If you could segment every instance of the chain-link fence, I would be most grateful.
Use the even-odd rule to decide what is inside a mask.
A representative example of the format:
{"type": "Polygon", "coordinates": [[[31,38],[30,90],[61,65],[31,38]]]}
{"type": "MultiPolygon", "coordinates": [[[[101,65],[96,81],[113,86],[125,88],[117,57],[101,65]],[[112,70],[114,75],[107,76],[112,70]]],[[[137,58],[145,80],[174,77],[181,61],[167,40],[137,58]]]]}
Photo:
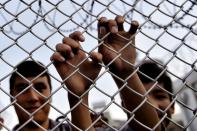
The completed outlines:
{"type": "MultiPolygon", "coordinates": [[[[144,61],[148,59],[161,66],[163,70],[169,74],[173,82],[172,102],[175,102],[175,112],[172,118],[165,116],[167,109],[163,111],[164,116],[163,119],[169,119],[171,122],[168,130],[186,130],[193,131],[197,130],[196,120],[197,98],[196,100],[197,80],[197,47],[195,42],[197,41],[197,17],[195,12],[197,11],[197,1],[193,0],[138,0],[134,1],[130,0],[107,0],[103,1],[93,0],[16,0],[1,0],[0,3],[0,92],[0,117],[4,118],[4,123],[0,122],[4,130],[11,130],[19,122],[12,106],[18,104],[17,99],[18,96],[11,96],[9,88],[9,79],[12,73],[17,72],[15,67],[20,63],[27,60],[39,61],[43,63],[49,71],[52,82],[52,91],[50,95],[53,99],[50,105],[51,110],[49,116],[51,119],[62,118],[63,122],[67,122],[74,126],[70,120],[70,114],[72,110],[69,106],[66,93],[71,92],[61,83],[63,83],[50,59],[51,55],[55,52],[55,48],[56,44],[61,42],[63,37],[75,31],[81,31],[85,38],[85,42],[81,45],[88,59],[92,51],[98,51],[99,46],[104,44],[98,37],[97,24],[100,17],[104,16],[109,19],[113,19],[118,15],[124,16],[125,20],[125,29],[129,29],[132,20],[137,20],[140,24],[135,36],[136,42],[135,48],[137,52],[136,71],[138,73],[138,68],[144,61]],[[15,100],[10,103],[10,98],[15,100]]],[[[106,65],[102,64],[103,68],[89,90],[89,101],[90,105],[85,107],[97,115],[92,125],[98,122],[104,123],[105,126],[113,128],[114,130],[123,129],[130,121],[135,120],[135,117],[129,117],[127,120],[127,115],[123,112],[123,108],[119,94],[119,91],[111,76],[112,72],[108,70],[110,64],[106,65]]],[[[28,122],[32,120],[34,115],[30,113],[30,119],[19,128],[23,128],[28,122]]],[[[153,79],[154,83],[156,83],[158,79],[153,79]]],[[[21,107],[25,113],[27,111],[21,107]]],[[[39,108],[40,110],[46,103],[39,108]]]]}

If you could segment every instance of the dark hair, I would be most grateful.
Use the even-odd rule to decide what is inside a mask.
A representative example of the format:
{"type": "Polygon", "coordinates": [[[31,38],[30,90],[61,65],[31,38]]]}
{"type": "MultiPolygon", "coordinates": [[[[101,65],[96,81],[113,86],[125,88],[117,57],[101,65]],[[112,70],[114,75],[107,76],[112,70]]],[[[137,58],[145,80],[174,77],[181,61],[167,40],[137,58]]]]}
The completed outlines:
{"type": "MultiPolygon", "coordinates": [[[[168,92],[172,93],[173,91],[172,83],[171,79],[164,70],[164,72],[163,73],[164,68],[163,68],[157,64],[151,61],[146,61],[139,67],[139,71],[138,73],[139,77],[143,84],[144,83],[149,83],[154,81],[151,79],[157,79],[158,83],[163,83],[164,87],[168,92]],[[151,78],[148,78],[149,77],[151,78]]],[[[170,97],[171,99],[171,96],[170,97]]]]}
{"type": "Polygon", "coordinates": [[[11,75],[9,83],[10,85],[10,94],[12,94],[13,87],[16,79],[18,76],[19,78],[21,74],[22,76],[27,78],[28,77],[35,77],[41,74],[43,74],[40,76],[46,76],[50,87],[50,91],[52,87],[51,86],[51,80],[48,72],[46,67],[40,62],[36,61],[37,62],[33,61],[27,60],[29,61],[24,61],[18,65],[17,65],[15,69],[16,71],[11,75]]]}

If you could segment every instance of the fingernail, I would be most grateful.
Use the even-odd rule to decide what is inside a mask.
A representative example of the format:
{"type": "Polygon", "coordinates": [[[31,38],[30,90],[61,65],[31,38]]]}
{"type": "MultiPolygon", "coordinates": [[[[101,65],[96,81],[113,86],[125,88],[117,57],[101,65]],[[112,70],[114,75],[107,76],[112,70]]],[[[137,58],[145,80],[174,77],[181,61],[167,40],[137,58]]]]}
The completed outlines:
{"type": "Polygon", "coordinates": [[[112,26],[111,31],[111,33],[117,33],[118,32],[118,28],[116,26],[112,26]]]}
{"type": "Polygon", "coordinates": [[[62,57],[60,57],[60,59],[62,62],[66,60],[65,59],[62,55],[62,57]]]}
{"type": "Polygon", "coordinates": [[[74,53],[72,51],[70,54],[71,59],[72,58],[74,57],[74,53]]]}
{"type": "Polygon", "coordinates": [[[99,31],[102,36],[103,33],[104,35],[106,31],[105,27],[101,26],[100,29],[100,31],[99,31]]]}
{"type": "Polygon", "coordinates": [[[85,37],[82,35],[80,35],[80,40],[83,41],[85,40],[85,37]]]}

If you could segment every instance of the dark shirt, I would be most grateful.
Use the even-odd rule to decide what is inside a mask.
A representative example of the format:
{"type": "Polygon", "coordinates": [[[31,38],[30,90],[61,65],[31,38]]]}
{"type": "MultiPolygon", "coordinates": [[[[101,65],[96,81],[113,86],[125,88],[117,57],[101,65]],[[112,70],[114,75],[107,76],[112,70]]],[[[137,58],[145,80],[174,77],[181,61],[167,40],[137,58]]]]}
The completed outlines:
{"type": "MultiPolygon", "coordinates": [[[[71,131],[71,129],[69,125],[70,124],[65,123],[61,123],[56,121],[54,121],[50,119],[49,122],[49,127],[48,131],[71,131]]],[[[20,125],[16,125],[13,129],[13,131],[15,131],[19,129],[20,127],[20,125]]]]}
{"type": "MultiPolygon", "coordinates": [[[[115,131],[115,130],[109,127],[104,128],[100,127],[102,128],[96,128],[96,131],[115,131]]],[[[124,128],[123,127],[121,131],[134,131],[130,128],[132,127],[126,126],[124,128]]],[[[116,128],[116,130],[117,130],[117,129],[116,128]]]]}
{"type": "MultiPolygon", "coordinates": [[[[140,129],[136,130],[132,129],[132,126],[129,126],[129,124],[127,124],[123,126],[119,126],[115,128],[116,127],[105,126],[107,127],[98,127],[94,129],[97,131],[118,131],[116,130],[121,131],[137,131],[140,129]]],[[[164,122],[162,122],[161,125],[161,131],[166,131],[166,128],[164,122]]]]}
{"type": "MultiPolygon", "coordinates": [[[[109,127],[105,127],[107,128],[96,128],[96,131],[115,131],[115,130],[109,127]]],[[[127,125],[127,126],[124,127],[120,130],[123,131],[134,131],[131,127],[127,125]]],[[[161,128],[162,128],[161,131],[166,131],[166,129],[164,125],[162,123],[161,128]]],[[[116,130],[118,130],[117,128],[116,130]]]]}
{"type": "MultiPolygon", "coordinates": [[[[49,122],[49,127],[48,131],[71,131],[71,128],[69,124],[67,123],[59,123],[61,122],[54,121],[50,119],[49,122]]],[[[102,128],[97,128],[94,130],[99,131],[113,131],[115,130],[109,127],[104,128],[100,127],[102,128]]],[[[130,126],[126,126],[120,131],[133,131],[131,127],[130,126]]],[[[15,131],[21,127],[18,125],[16,125],[13,130],[14,131],[15,131]]],[[[162,125],[162,131],[165,131],[165,128],[163,124],[162,125]]]]}

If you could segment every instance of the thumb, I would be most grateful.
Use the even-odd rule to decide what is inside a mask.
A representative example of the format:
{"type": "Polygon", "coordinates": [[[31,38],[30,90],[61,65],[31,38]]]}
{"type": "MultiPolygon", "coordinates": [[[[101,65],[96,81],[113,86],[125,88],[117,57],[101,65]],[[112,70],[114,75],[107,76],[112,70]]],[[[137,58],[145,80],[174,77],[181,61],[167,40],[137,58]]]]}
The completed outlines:
{"type": "Polygon", "coordinates": [[[90,57],[94,63],[102,63],[102,61],[103,57],[101,53],[96,52],[92,52],[90,55],[90,57]]]}

